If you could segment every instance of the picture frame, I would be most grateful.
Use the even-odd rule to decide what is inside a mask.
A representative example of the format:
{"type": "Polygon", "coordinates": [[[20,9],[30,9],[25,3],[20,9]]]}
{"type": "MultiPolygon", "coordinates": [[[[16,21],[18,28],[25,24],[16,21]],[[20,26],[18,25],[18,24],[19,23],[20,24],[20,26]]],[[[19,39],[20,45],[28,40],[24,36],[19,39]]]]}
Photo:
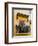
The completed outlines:
{"type": "MultiPolygon", "coordinates": [[[[20,2],[5,2],[5,44],[32,43],[32,42],[37,42],[37,4],[34,3],[20,3],[20,2]],[[32,26],[30,27],[31,29],[29,34],[29,31],[26,32],[26,31],[24,32],[24,30],[22,30],[22,29],[25,29],[26,30],[25,28],[20,29],[20,28],[17,28],[17,27],[20,27],[20,26],[15,27],[17,25],[17,23],[20,23],[21,22],[22,25],[23,25],[24,21],[25,20],[25,23],[27,23],[27,20],[31,20],[31,22],[32,24],[31,24],[32,26]],[[14,16],[19,16],[18,18],[14,16]],[[28,18],[27,16],[32,16],[28,18]],[[19,32],[18,32],[18,29],[19,29],[19,32]],[[19,15],[18,15],[19,12],[19,15]],[[20,16],[22,16],[20,17],[20,16]],[[25,18],[27,18],[25,19],[25,18]],[[16,18],[17,18],[17,19],[16,18]],[[19,21],[20,20],[20,21],[19,21]],[[19,22],[18,21],[19,21],[19,22]],[[29,35],[30,34],[30,35],[29,35]],[[17,39],[18,39],[18,40],[17,39]],[[21,40],[22,39],[22,40],[21,40]],[[25,40],[26,39],[26,40],[25,40]]],[[[28,21],[30,23],[30,21],[28,21]]],[[[27,27],[29,27],[27,26],[27,27]]],[[[29,26],[30,26],[30,25],[29,26]]]]}

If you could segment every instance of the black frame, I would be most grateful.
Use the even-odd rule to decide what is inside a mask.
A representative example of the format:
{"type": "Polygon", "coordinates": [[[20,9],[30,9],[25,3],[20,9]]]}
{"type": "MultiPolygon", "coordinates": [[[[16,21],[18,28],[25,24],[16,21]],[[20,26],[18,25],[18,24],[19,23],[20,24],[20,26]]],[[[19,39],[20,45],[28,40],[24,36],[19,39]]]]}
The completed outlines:
{"type": "Polygon", "coordinates": [[[14,2],[5,2],[5,44],[13,44],[24,43],[28,43],[37,42],[37,4],[33,3],[26,3],[14,2]],[[36,41],[30,41],[24,42],[26,41],[22,42],[18,42],[10,43],[7,41],[9,40],[8,33],[9,33],[8,30],[8,4],[22,4],[26,5],[24,4],[29,5],[36,5],[36,41]],[[7,31],[6,28],[6,23],[7,25],[7,31]],[[6,16],[7,16],[7,17],[6,18],[6,16]]]}

